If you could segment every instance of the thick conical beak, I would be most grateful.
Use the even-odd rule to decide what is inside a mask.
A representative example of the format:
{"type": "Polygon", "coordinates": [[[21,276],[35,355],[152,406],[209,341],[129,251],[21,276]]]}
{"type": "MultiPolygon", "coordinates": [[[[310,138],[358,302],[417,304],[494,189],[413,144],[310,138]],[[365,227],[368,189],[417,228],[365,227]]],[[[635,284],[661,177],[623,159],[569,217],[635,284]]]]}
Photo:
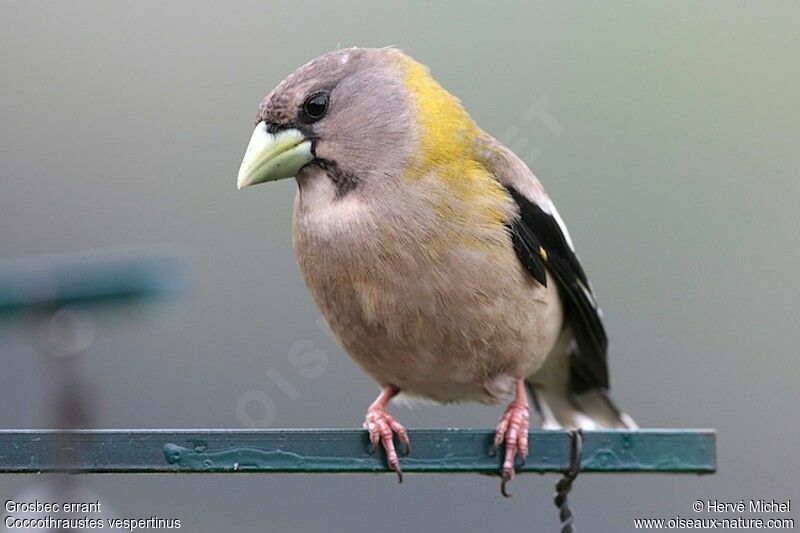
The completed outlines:
{"type": "Polygon", "coordinates": [[[292,177],[305,165],[314,159],[311,148],[311,144],[298,129],[284,129],[273,135],[267,132],[266,124],[262,121],[256,126],[251,138],[238,173],[237,184],[239,189],[260,183],[292,177]]]}

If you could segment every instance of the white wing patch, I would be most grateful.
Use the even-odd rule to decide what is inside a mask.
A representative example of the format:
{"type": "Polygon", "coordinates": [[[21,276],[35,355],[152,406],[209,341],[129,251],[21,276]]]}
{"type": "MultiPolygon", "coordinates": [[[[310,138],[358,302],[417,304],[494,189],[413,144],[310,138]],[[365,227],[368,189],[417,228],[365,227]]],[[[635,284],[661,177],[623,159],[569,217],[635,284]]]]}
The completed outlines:
{"type": "Polygon", "coordinates": [[[573,252],[575,252],[575,247],[565,223],[561,217],[557,209],[552,201],[549,197],[545,196],[536,200],[542,210],[553,217],[557,223],[568,245],[573,252]]]}

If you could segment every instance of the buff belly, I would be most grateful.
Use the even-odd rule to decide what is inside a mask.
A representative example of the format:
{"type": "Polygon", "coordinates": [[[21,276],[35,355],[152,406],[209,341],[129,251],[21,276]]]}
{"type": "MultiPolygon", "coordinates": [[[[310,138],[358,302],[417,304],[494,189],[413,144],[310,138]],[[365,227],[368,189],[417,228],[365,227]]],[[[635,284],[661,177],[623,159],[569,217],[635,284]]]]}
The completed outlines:
{"type": "MultiPolygon", "coordinates": [[[[561,304],[554,280],[550,279],[546,288],[540,285],[527,274],[513,257],[502,260],[475,251],[451,250],[448,261],[376,264],[355,274],[351,264],[333,270],[343,275],[317,271],[318,262],[313,260],[300,263],[307,283],[326,320],[343,347],[369,375],[381,385],[395,385],[406,395],[441,402],[477,401],[494,404],[512,392],[513,378],[530,376],[541,366],[557,341],[563,320],[561,304]]],[[[510,245],[500,253],[514,253],[510,245]]]]}
{"type": "MultiPolygon", "coordinates": [[[[555,345],[562,328],[563,313],[555,281],[549,278],[546,288],[533,279],[518,260],[504,224],[485,219],[484,204],[464,201],[451,194],[440,179],[403,183],[403,194],[388,202],[384,191],[361,187],[339,198],[329,179],[320,173],[309,173],[298,180],[300,187],[295,203],[293,230],[295,255],[312,296],[341,345],[379,385],[395,385],[406,395],[442,402],[477,401],[494,403],[511,391],[513,379],[532,375],[543,363],[555,345]]],[[[491,212],[511,217],[512,202],[503,196],[492,196],[491,212]]]]}

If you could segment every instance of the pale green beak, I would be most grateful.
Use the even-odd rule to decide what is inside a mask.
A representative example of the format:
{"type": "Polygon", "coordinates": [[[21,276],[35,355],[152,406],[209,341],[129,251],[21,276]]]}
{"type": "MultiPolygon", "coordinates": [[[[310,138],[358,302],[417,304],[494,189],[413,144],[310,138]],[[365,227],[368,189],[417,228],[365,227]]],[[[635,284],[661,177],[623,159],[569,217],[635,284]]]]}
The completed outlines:
{"type": "Polygon", "coordinates": [[[273,135],[267,132],[266,124],[262,121],[255,127],[238,173],[237,184],[238,189],[265,182],[277,180],[296,176],[297,172],[305,165],[314,159],[311,148],[311,144],[298,129],[284,129],[273,135]]]}

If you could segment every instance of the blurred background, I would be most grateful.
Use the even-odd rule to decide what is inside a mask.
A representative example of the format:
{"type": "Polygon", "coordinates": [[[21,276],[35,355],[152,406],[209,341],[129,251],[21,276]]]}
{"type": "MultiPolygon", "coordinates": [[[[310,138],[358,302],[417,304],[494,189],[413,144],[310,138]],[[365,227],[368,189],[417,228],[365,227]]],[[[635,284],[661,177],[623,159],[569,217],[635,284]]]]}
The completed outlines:
{"type": "MultiPolygon", "coordinates": [[[[645,427],[716,427],[720,471],[713,476],[583,475],[571,496],[582,531],[629,531],[634,517],[691,517],[694,499],[798,498],[798,363],[800,116],[799,6],[792,2],[524,2],[503,4],[414,2],[381,7],[369,2],[1,2],[0,12],[0,258],[131,245],[172,245],[188,259],[192,284],[182,299],[155,311],[98,316],[96,343],[79,364],[82,377],[91,384],[97,427],[356,427],[378,389],[330,339],[292,258],[290,223],[295,184],[289,180],[237,193],[235,177],[261,98],[286,75],[308,60],[336,47],[397,45],[431,67],[434,77],[460,98],[479,124],[523,156],[549,190],[567,223],[605,311],[615,398],[645,427]],[[314,351],[319,362],[312,371],[295,365],[297,354],[314,351]]],[[[556,529],[557,515],[551,500],[555,476],[519,476],[514,483],[515,499],[500,498],[497,479],[475,476],[412,475],[399,487],[393,476],[333,475],[127,476],[88,476],[83,482],[124,517],[180,517],[187,531],[451,531],[556,529]]],[[[42,377],[43,362],[24,323],[0,322],[0,427],[48,427],[50,394],[42,377]]],[[[495,427],[501,407],[468,406],[393,408],[406,427],[495,427]]],[[[34,477],[0,477],[0,500],[22,493],[34,477]]]]}

